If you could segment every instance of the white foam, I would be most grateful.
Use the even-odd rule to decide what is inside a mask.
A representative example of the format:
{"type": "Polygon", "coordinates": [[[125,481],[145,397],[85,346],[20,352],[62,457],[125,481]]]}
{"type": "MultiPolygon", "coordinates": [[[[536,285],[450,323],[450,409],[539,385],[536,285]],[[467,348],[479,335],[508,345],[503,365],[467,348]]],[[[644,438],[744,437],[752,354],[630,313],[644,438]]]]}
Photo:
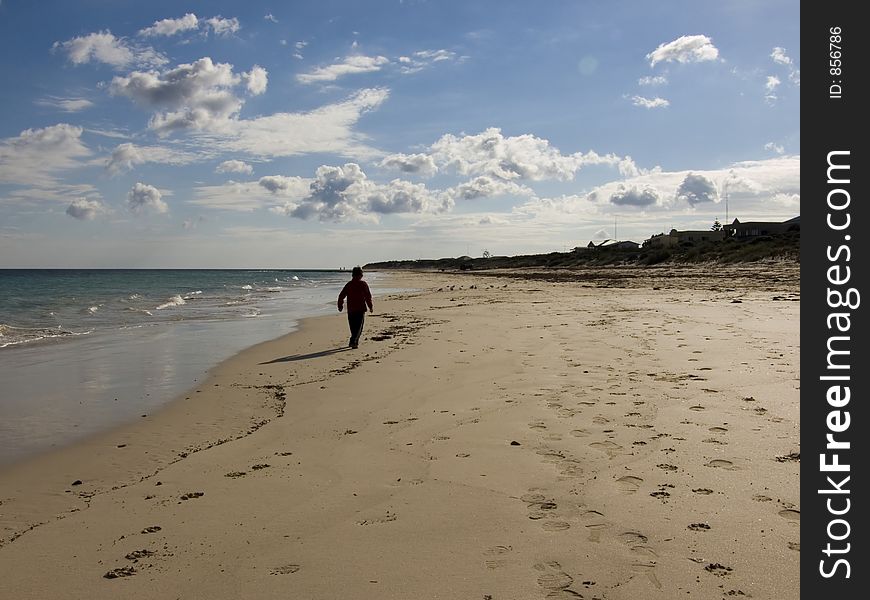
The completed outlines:
{"type": "Polygon", "coordinates": [[[174,307],[179,306],[186,304],[186,301],[180,295],[176,295],[172,297],[166,302],[156,307],[156,310],[161,310],[174,307]]]}
{"type": "Polygon", "coordinates": [[[250,285],[248,284],[240,287],[242,288],[241,289],[247,290],[251,290],[254,288],[250,285]]]}

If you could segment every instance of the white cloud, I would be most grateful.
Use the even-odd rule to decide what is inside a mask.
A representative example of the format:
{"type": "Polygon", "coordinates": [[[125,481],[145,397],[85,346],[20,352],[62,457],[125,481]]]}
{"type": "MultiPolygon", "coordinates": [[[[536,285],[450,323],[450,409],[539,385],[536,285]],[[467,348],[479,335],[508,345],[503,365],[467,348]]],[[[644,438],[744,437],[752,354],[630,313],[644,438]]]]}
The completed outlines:
{"type": "Polygon", "coordinates": [[[130,211],[137,215],[147,212],[151,212],[163,214],[168,212],[168,206],[162,199],[162,193],[156,187],[138,182],[137,182],[128,193],[127,197],[128,207],[130,211]]]}
{"type": "Polygon", "coordinates": [[[775,153],[780,155],[784,154],[784,147],[781,145],[773,142],[769,142],[765,144],[764,149],[775,152],[775,153]]]}
{"type": "Polygon", "coordinates": [[[632,97],[632,103],[636,106],[640,106],[648,109],[657,108],[664,108],[670,105],[669,101],[660,97],[656,97],[651,99],[636,95],[632,97]]]}
{"type": "Polygon", "coordinates": [[[187,13],[182,17],[175,19],[169,18],[157,21],[151,26],[143,29],[139,31],[139,35],[146,37],[163,36],[171,36],[181,32],[199,28],[200,21],[194,13],[187,13]]]}
{"type": "Polygon", "coordinates": [[[611,194],[609,200],[612,204],[619,205],[626,205],[640,207],[646,207],[661,203],[661,195],[659,191],[650,186],[639,187],[634,185],[630,186],[625,186],[620,184],[615,192],[611,194]]]}
{"type": "Polygon", "coordinates": [[[775,103],[778,98],[776,91],[778,87],[781,83],[781,81],[778,77],[771,75],[767,77],[765,87],[765,100],[770,104],[775,103]]]}
{"type": "Polygon", "coordinates": [[[261,177],[257,183],[264,188],[273,194],[283,196],[291,196],[301,199],[307,195],[310,188],[311,180],[304,179],[296,176],[291,177],[279,175],[261,177]]]}
{"type": "MultiPolygon", "coordinates": [[[[200,186],[193,189],[194,197],[186,204],[217,210],[244,212],[250,212],[276,205],[274,195],[256,182],[242,182],[230,181],[220,185],[212,186],[200,186]]],[[[306,183],[302,188],[299,194],[300,199],[306,194],[308,189],[306,183]]]]}
{"type": "Polygon", "coordinates": [[[409,155],[405,154],[395,154],[385,157],[379,164],[380,167],[396,170],[407,173],[419,174],[423,176],[429,176],[434,175],[437,171],[437,167],[431,155],[418,153],[409,155]]]}
{"type": "Polygon", "coordinates": [[[786,54],[786,50],[781,47],[774,47],[770,55],[775,63],[788,66],[792,65],[792,59],[786,54]]]}
{"type": "Polygon", "coordinates": [[[98,200],[89,200],[85,198],[80,198],[72,201],[65,211],[67,215],[78,220],[92,220],[98,216],[109,212],[108,208],[98,200]]]}
{"type": "Polygon", "coordinates": [[[23,130],[17,137],[0,140],[0,184],[8,184],[39,187],[43,188],[58,185],[54,175],[60,171],[67,171],[84,166],[83,160],[91,155],[91,151],[81,141],[82,127],[62,123],[43,128],[23,130]]]}
{"type": "Polygon", "coordinates": [[[264,20],[269,21],[273,23],[279,23],[278,19],[275,17],[270,13],[269,13],[264,16],[264,20]]]}
{"type": "Polygon", "coordinates": [[[137,146],[131,143],[123,143],[116,147],[105,164],[106,170],[112,175],[116,175],[128,170],[132,170],[136,165],[150,163],[170,164],[176,166],[190,164],[203,159],[200,155],[163,146],[137,146]]]}
{"type": "Polygon", "coordinates": [[[645,76],[638,79],[638,84],[642,86],[658,86],[667,84],[669,82],[665,76],[645,76]]]}
{"type": "Polygon", "coordinates": [[[112,94],[125,96],[144,107],[166,112],[155,112],[148,126],[162,136],[183,129],[203,130],[219,128],[238,114],[243,103],[232,90],[244,80],[251,93],[260,93],[265,89],[267,77],[265,69],[255,66],[251,72],[240,75],[234,73],[233,66],[227,63],[214,63],[210,57],[204,57],[192,63],[179,65],[165,72],[149,71],[145,72],[135,71],[126,76],[113,78],[110,88],[112,94]]]}
{"type": "Polygon", "coordinates": [[[299,74],[295,77],[298,81],[305,84],[309,84],[317,82],[330,82],[346,75],[379,71],[385,65],[389,63],[388,59],[382,56],[370,57],[361,55],[347,56],[341,63],[318,68],[309,73],[299,74]]]}
{"type": "Polygon", "coordinates": [[[279,113],[250,120],[232,119],[222,124],[222,129],[196,134],[202,144],[214,149],[260,157],[293,156],[317,152],[332,153],[348,157],[373,158],[381,153],[367,146],[365,137],[353,131],[353,127],[363,114],[380,106],[390,96],[387,89],[364,89],[343,101],[303,113],[279,113]]]}
{"type": "Polygon", "coordinates": [[[93,106],[95,104],[89,100],[81,98],[64,98],[53,96],[48,96],[38,100],[35,103],[40,106],[54,108],[64,112],[70,113],[82,111],[93,106]]]}
{"type": "Polygon", "coordinates": [[[280,211],[287,215],[302,219],[317,218],[321,221],[341,222],[345,221],[376,222],[380,214],[442,212],[453,207],[452,199],[444,194],[432,192],[423,185],[395,179],[383,185],[370,181],[361,168],[356,163],[347,163],[341,167],[322,166],[317,169],[314,181],[310,183],[308,194],[300,200],[288,202],[280,211]]]}
{"type": "Polygon", "coordinates": [[[445,49],[437,50],[424,50],[415,52],[410,56],[402,56],[397,59],[400,66],[400,71],[405,74],[410,74],[418,72],[427,67],[437,62],[458,60],[456,53],[445,49]]]}
{"type": "Polygon", "coordinates": [[[646,210],[666,210],[688,214],[705,206],[717,206],[727,194],[733,215],[745,220],[746,215],[754,216],[778,214],[764,208],[764,201],[777,195],[792,197],[800,195],[800,156],[782,156],[764,160],[738,162],[724,169],[710,170],[674,171],[650,170],[624,181],[613,181],[594,188],[586,197],[591,203],[610,205],[613,198],[623,196],[632,200],[631,190],[636,189],[639,193],[648,188],[658,193],[658,200],[651,204],[623,201],[621,206],[646,210]]]}
{"type": "Polygon", "coordinates": [[[790,72],[789,76],[789,80],[793,83],[798,86],[800,86],[800,71],[799,69],[795,69],[790,72]]]}
{"type": "Polygon", "coordinates": [[[517,136],[505,137],[498,128],[490,128],[479,134],[459,137],[449,134],[444,135],[430,147],[430,153],[440,170],[452,169],[463,175],[485,175],[505,180],[523,179],[536,181],[548,179],[571,180],[579,168],[592,164],[618,165],[621,159],[614,155],[599,155],[593,151],[585,154],[580,152],[565,156],[547,140],[528,134],[517,136]]]}
{"type": "Polygon", "coordinates": [[[249,175],[253,173],[253,167],[249,164],[245,162],[237,160],[228,160],[219,164],[216,169],[216,173],[240,173],[249,175]]]}
{"type": "Polygon", "coordinates": [[[250,72],[242,74],[242,77],[245,82],[246,88],[251,95],[259,95],[265,92],[268,84],[268,73],[266,69],[257,65],[255,65],[250,72]]]}
{"type": "Polygon", "coordinates": [[[693,63],[716,60],[719,55],[718,49],[713,44],[709,37],[702,35],[690,35],[681,37],[670,42],[661,44],[652,52],[646,55],[652,67],[661,62],[693,63]]]}
{"type": "Polygon", "coordinates": [[[452,198],[456,200],[471,200],[479,198],[508,195],[519,196],[533,196],[534,192],[530,188],[523,186],[511,181],[506,181],[482,175],[447,190],[447,194],[452,198]]]}
{"type": "Polygon", "coordinates": [[[228,36],[237,32],[240,28],[240,24],[237,18],[224,18],[219,15],[208,19],[204,20],[217,36],[228,36]]]}
{"type": "Polygon", "coordinates": [[[719,197],[716,185],[711,179],[702,174],[697,174],[689,172],[685,177],[676,191],[676,199],[687,202],[691,207],[701,203],[710,202],[719,202],[719,197]]]}
{"type": "Polygon", "coordinates": [[[64,42],[54,42],[52,50],[62,49],[66,52],[69,60],[74,64],[79,65],[93,61],[105,63],[119,69],[130,66],[154,67],[166,64],[169,59],[149,47],[143,47],[132,45],[122,38],[116,38],[109,30],[99,32],[73,38],[64,42]]]}

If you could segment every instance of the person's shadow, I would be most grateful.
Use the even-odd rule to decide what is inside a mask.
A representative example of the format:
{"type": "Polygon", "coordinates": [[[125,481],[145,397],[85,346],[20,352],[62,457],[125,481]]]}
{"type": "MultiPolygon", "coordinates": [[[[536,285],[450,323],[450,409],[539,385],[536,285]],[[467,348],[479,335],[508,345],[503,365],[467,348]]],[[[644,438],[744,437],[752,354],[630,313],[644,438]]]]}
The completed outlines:
{"type": "Polygon", "coordinates": [[[259,363],[260,365],[264,365],[285,362],[292,362],[324,357],[343,352],[351,349],[347,347],[342,347],[305,354],[291,355],[274,359],[270,361],[259,363]]]}

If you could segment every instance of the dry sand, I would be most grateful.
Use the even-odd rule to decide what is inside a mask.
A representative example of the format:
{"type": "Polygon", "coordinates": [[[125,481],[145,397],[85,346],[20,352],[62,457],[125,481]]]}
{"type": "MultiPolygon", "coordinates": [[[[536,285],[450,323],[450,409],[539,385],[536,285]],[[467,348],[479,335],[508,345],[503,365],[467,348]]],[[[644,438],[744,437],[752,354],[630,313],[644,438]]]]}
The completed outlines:
{"type": "Polygon", "coordinates": [[[209,379],[155,416],[0,472],[0,599],[110,598],[501,599],[568,598],[651,599],[744,597],[778,599],[799,597],[799,288],[796,264],[750,267],[617,269],[490,276],[479,273],[391,274],[390,285],[421,291],[377,299],[359,350],[347,350],[345,315],[307,320],[301,331],[247,350],[215,369],[209,379]]]}

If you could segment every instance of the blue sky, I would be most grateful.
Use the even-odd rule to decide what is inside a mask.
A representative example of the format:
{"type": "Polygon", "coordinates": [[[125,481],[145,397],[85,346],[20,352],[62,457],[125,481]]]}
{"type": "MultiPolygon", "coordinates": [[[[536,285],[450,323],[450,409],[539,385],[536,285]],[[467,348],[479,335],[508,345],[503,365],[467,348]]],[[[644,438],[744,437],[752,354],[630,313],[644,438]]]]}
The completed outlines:
{"type": "Polygon", "coordinates": [[[783,220],[799,214],[800,110],[799,1],[788,1],[466,1],[130,2],[118,0],[43,1],[0,0],[0,60],[4,77],[0,99],[0,267],[262,267],[331,268],[387,259],[549,252],[614,237],[639,241],[671,228],[708,229],[716,218],[727,220],[783,220]]]}

